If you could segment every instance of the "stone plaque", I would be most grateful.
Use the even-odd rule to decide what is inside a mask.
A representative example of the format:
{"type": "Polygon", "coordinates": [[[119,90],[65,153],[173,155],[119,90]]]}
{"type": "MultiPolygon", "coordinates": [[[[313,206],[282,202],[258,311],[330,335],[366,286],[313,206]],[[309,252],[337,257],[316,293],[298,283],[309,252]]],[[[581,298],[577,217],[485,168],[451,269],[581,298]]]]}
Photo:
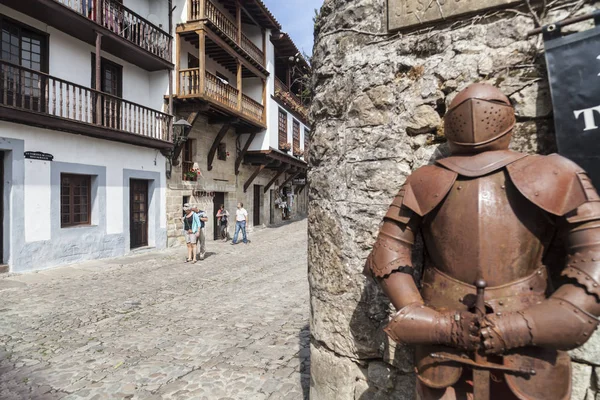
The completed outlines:
{"type": "Polygon", "coordinates": [[[395,30],[427,23],[481,10],[497,7],[519,2],[519,0],[388,0],[388,30],[395,30]]]}

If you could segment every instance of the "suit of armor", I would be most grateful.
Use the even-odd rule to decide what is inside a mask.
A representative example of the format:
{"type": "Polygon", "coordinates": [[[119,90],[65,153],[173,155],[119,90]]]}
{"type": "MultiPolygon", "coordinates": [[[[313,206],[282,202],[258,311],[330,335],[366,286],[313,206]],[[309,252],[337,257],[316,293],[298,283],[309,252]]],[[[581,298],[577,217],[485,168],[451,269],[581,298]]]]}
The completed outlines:
{"type": "Polygon", "coordinates": [[[514,111],[507,97],[494,87],[475,83],[458,94],[451,104],[445,120],[445,132],[453,155],[416,170],[405,182],[386,214],[377,240],[367,262],[366,271],[377,280],[398,311],[384,330],[397,343],[416,345],[418,392],[422,399],[472,398],[477,389],[476,371],[488,371],[492,387],[480,398],[565,400],[570,398],[571,383],[569,350],[584,344],[596,329],[600,312],[600,199],[585,172],[572,162],[558,155],[531,156],[507,150],[515,120],[514,111]],[[564,282],[555,292],[551,290],[544,258],[552,242],[559,238],[567,244],[568,260],[562,271],[564,282]],[[422,234],[425,245],[425,263],[419,289],[413,278],[411,252],[416,233],[422,234]],[[476,311],[477,279],[486,287],[480,291],[486,309],[476,311]]]}

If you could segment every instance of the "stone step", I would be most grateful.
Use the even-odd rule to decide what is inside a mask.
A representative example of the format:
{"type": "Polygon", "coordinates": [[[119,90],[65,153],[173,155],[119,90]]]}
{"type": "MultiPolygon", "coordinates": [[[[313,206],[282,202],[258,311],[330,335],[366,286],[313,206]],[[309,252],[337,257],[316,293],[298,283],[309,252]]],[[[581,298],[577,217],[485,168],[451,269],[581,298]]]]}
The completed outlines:
{"type": "Polygon", "coordinates": [[[7,265],[0,265],[0,274],[8,273],[9,271],[9,266],[7,265]]]}

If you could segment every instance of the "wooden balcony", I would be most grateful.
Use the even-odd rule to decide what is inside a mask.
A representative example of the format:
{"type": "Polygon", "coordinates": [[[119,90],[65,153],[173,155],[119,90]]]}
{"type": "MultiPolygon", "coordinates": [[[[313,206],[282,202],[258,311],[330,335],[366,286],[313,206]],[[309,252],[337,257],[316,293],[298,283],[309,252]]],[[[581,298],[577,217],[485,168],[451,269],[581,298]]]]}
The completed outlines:
{"type": "Polygon", "coordinates": [[[302,100],[287,87],[282,81],[275,77],[275,91],[274,98],[284,105],[290,111],[295,113],[302,118],[305,125],[308,125],[308,111],[307,107],[303,104],[302,100]]]}
{"type": "Polygon", "coordinates": [[[179,71],[179,86],[177,95],[177,99],[186,100],[200,99],[210,103],[226,113],[243,118],[256,126],[265,128],[265,110],[263,105],[242,93],[236,88],[222,81],[210,72],[205,71],[204,82],[201,82],[200,75],[200,69],[195,68],[193,69],[185,69],[179,71]]]}
{"type": "Polygon", "coordinates": [[[37,71],[0,61],[0,119],[49,129],[58,130],[137,145],[160,149],[167,149],[172,147],[170,132],[172,120],[171,116],[144,106],[37,71]]]}
{"type": "Polygon", "coordinates": [[[246,58],[266,73],[265,67],[266,63],[264,51],[254,44],[241,30],[241,19],[236,23],[223,12],[210,0],[188,0],[189,13],[188,22],[195,22],[199,21],[204,22],[216,33],[230,45],[246,58]]]}
{"type": "Polygon", "coordinates": [[[133,64],[150,71],[154,71],[173,68],[172,59],[172,38],[169,34],[126,7],[114,0],[2,0],[3,4],[52,26],[57,29],[92,45],[96,44],[96,32],[102,34],[102,49],[133,64]]]}

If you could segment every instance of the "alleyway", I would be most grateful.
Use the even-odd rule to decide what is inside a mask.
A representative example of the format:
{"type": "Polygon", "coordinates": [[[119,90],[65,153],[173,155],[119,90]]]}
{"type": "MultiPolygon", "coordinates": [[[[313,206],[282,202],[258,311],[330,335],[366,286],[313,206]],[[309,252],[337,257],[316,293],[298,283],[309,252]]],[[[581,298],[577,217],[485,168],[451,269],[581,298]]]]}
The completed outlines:
{"type": "Polygon", "coordinates": [[[306,269],[306,220],[277,228],[260,230],[251,236],[252,243],[247,246],[208,242],[207,259],[194,265],[184,263],[184,249],[140,254],[124,258],[94,262],[25,275],[0,278],[0,399],[278,399],[301,399],[307,396],[309,367],[308,288],[306,269]]]}

